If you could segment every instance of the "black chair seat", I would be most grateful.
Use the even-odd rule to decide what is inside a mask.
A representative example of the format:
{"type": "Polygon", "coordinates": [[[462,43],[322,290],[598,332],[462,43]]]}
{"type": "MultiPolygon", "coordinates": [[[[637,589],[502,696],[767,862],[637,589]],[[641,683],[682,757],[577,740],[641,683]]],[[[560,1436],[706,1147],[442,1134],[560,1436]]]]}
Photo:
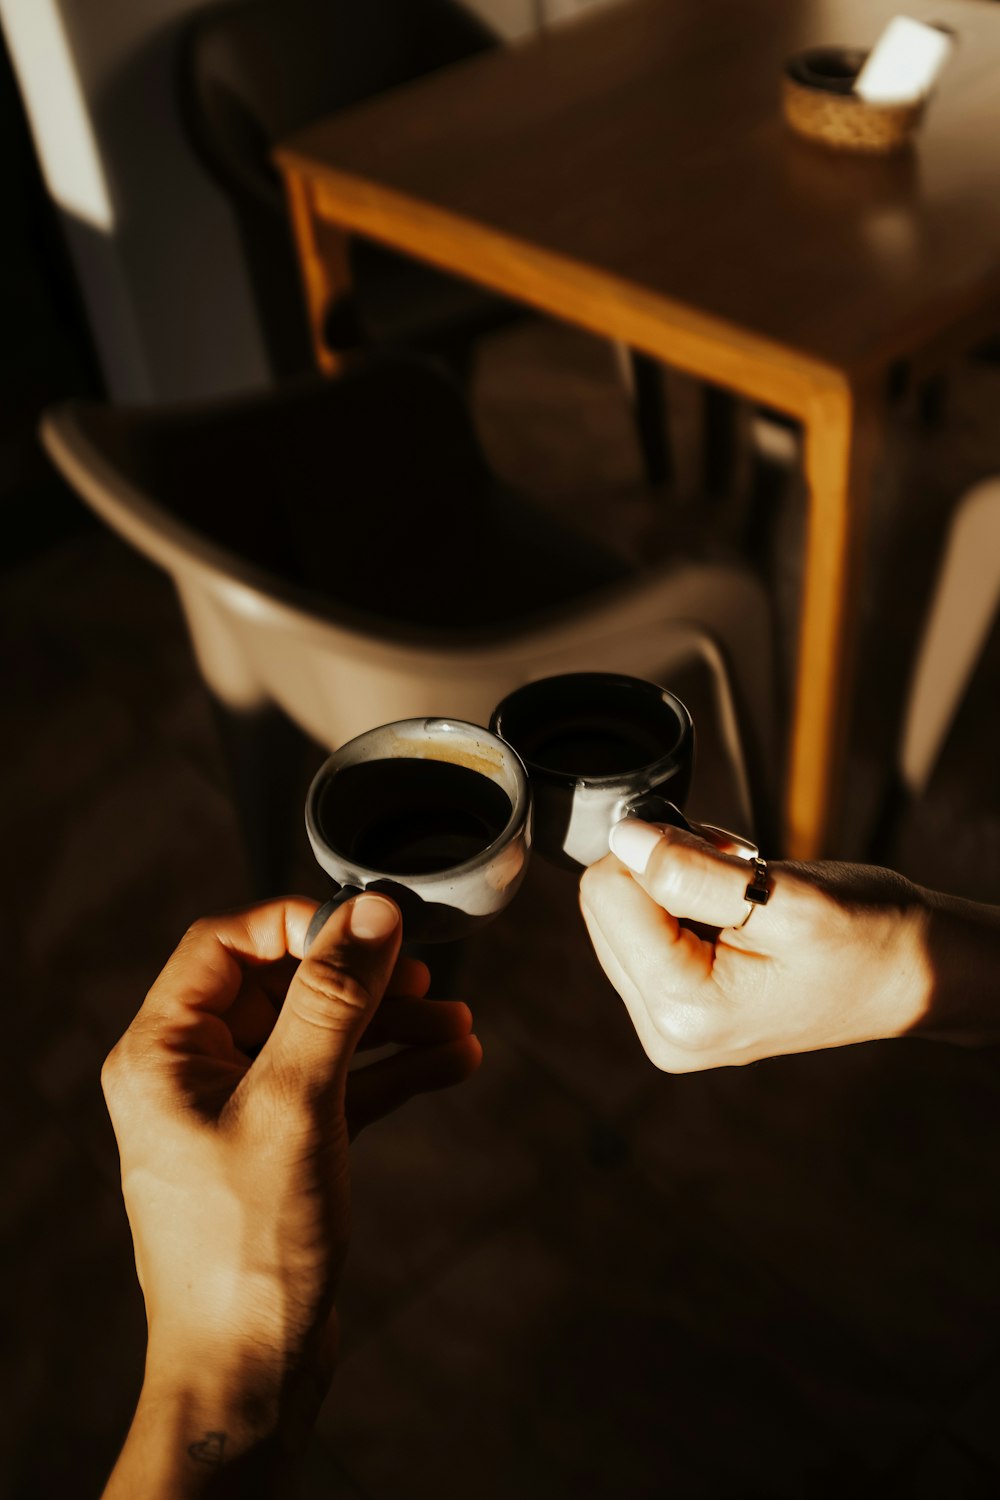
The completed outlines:
{"type": "Polygon", "coordinates": [[[284,586],[283,593],[325,613],[368,629],[457,635],[532,627],[542,616],[629,579],[633,571],[621,559],[494,478],[483,456],[458,390],[444,373],[428,362],[385,356],[359,365],[334,382],[294,382],[267,396],[157,412],[92,405],[78,409],[79,426],[106,464],[137,493],[199,536],[284,586]]]}

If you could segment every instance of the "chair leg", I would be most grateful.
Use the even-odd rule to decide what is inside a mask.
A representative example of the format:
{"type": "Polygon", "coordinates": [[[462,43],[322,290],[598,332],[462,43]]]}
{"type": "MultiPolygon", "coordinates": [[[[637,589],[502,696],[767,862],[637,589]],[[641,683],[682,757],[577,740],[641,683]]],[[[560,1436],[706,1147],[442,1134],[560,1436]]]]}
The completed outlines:
{"type": "Polygon", "coordinates": [[[789,472],[786,467],[756,453],[752,459],[747,501],[740,528],[740,552],[752,566],[764,574],[770,565],[781,501],[789,486],[789,472]]]}
{"type": "MultiPolygon", "coordinates": [[[[773,798],[774,770],[760,736],[758,718],[761,705],[759,701],[751,703],[737,689],[725,651],[719,643],[706,638],[702,646],[702,655],[711,667],[720,729],[737,779],[739,795],[747,822],[739,832],[752,837],[767,857],[778,857],[782,851],[773,798]]],[[[751,688],[748,696],[753,699],[759,690],[751,688]]],[[[763,695],[769,699],[769,688],[764,686],[763,695]]]]}
{"type": "Polygon", "coordinates": [[[253,898],[271,897],[284,891],[293,847],[293,832],[301,825],[304,770],[311,743],[283,713],[272,707],[247,711],[234,710],[212,693],[213,711],[229,774],[230,785],[245,850],[253,898]]]}
{"type": "Polygon", "coordinates": [[[899,761],[901,778],[911,795],[919,796],[926,786],[985,643],[1000,600],[1000,477],[978,483],[961,501],[948,537],[947,548],[916,660],[905,719],[899,761]]]}
{"type": "Polygon", "coordinates": [[[918,423],[925,430],[937,430],[944,425],[947,415],[949,383],[945,375],[936,375],[929,378],[920,386],[917,397],[918,423]]]}
{"type": "Polygon", "coordinates": [[[752,409],[750,427],[750,469],[747,498],[740,538],[740,551],[759,571],[766,572],[769,566],[779,504],[800,464],[800,445],[797,424],[782,414],[759,406],[752,409]]]}
{"type": "Polygon", "coordinates": [[[729,392],[711,385],[705,385],[702,396],[703,417],[702,460],[703,481],[707,494],[722,495],[731,485],[736,461],[737,401],[729,392]]]}
{"type": "MultiPolygon", "coordinates": [[[[651,488],[673,482],[675,470],[668,432],[662,364],[652,357],[629,349],[625,376],[631,389],[635,422],[647,480],[651,488]]],[[[709,494],[720,494],[730,486],[735,466],[738,404],[729,392],[707,384],[703,391],[702,475],[705,488],[709,494]]]]}
{"type": "Polygon", "coordinates": [[[323,322],[323,340],[328,349],[339,354],[357,351],[364,347],[365,340],[356,298],[349,291],[336,299],[327,307],[323,322]]]}
{"type": "Polygon", "coordinates": [[[769,606],[754,587],[729,586],[728,610],[717,619],[712,632],[724,652],[725,665],[732,669],[731,692],[736,712],[732,732],[736,743],[737,725],[742,725],[743,758],[756,838],[761,847],[775,857],[783,851],[775,801],[780,783],[778,760],[778,694],[776,664],[768,644],[771,640],[769,606]]]}
{"type": "Polygon", "coordinates": [[[632,390],[634,418],[648,485],[658,487],[672,482],[675,472],[667,425],[665,392],[661,365],[656,359],[629,349],[630,382],[632,390]]]}

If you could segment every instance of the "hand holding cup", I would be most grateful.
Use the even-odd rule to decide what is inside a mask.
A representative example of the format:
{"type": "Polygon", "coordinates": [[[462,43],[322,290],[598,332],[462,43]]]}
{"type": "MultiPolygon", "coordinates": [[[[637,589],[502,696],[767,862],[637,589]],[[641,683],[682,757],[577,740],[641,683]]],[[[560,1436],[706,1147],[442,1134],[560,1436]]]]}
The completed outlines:
{"type": "Polygon", "coordinates": [[[927,911],[923,892],[902,877],[880,869],[855,865],[770,863],[768,904],[750,908],[745,898],[748,879],[747,861],[693,832],[630,820],[611,831],[611,853],[583,873],[580,906],[599,962],[627,1008],[643,1048],[657,1067],[681,1073],[901,1034],[915,1027],[928,1010],[932,978],[926,955],[927,911]]]}
{"type": "MultiPolygon", "coordinates": [[[[122,1185],[147,1312],[149,1339],[142,1399],[106,1497],[197,1493],[217,1473],[254,1449],[252,1468],[263,1493],[270,1464],[282,1462],[301,1446],[331,1376],[336,1330],[334,1301],[349,1236],[349,1136],[422,1092],[454,1085],[474,1072],[482,1054],[465,1004],[426,1000],[430,979],[424,964],[400,956],[400,910],[382,895],[364,895],[340,907],[302,958],[313,903],[294,897],[199,921],[188,931],[105,1064],[102,1080],[121,1155],[122,1185]],[[391,1043],[397,1050],[366,1067],[351,1068],[355,1051],[391,1043]]],[[[288,1480],[275,1477],[271,1493],[287,1493],[288,1480]]]]}

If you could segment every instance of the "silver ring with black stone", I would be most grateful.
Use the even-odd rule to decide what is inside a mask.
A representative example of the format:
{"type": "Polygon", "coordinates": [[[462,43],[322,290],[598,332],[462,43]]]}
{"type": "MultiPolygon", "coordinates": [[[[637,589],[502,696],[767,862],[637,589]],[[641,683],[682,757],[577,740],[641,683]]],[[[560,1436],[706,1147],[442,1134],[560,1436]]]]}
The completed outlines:
{"type": "Polygon", "coordinates": [[[747,903],[748,909],[742,920],[734,925],[734,930],[742,930],[746,925],[758,906],[766,905],[771,892],[766,861],[757,854],[749,861],[752,872],[751,878],[744,893],[744,899],[747,903]]]}

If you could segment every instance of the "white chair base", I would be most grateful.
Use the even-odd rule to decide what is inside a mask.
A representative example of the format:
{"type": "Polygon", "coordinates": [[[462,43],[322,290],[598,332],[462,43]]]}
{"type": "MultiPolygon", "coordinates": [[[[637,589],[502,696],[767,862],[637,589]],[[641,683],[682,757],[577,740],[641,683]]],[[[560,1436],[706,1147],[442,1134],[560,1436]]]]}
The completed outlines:
{"type": "Polygon", "coordinates": [[[988,637],[1000,600],[1000,475],[977,483],[961,500],[951,524],[944,556],[918,651],[910,688],[899,757],[901,778],[911,798],[924,792],[988,637]]]}

